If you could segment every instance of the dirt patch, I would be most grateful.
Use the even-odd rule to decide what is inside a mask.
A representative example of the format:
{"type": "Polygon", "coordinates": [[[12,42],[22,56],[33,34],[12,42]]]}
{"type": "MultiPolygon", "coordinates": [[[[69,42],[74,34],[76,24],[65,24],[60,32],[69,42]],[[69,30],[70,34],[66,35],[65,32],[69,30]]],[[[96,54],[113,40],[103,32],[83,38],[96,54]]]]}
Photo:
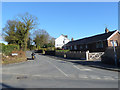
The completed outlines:
{"type": "Polygon", "coordinates": [[[2,59],[2,64],[6,64],[17,63],[27,61],[27,58],[24,51],[17,51],[14,53],[18,53],[18,56],[3,56],[2,59]]]}

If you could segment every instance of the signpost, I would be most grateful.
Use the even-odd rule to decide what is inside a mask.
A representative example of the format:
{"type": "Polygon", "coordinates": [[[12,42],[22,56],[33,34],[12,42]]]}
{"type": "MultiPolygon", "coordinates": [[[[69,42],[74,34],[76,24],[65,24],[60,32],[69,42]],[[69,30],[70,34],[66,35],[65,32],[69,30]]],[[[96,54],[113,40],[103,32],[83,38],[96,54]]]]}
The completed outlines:
{"type": "Polygon", "coordinates": [[[114,40],[112,40],[113,47],[114,51],[114,53],[115,57],[114,55],[115,60],[115,64],[117,67],[117,56],[114,43],[114,40]]]}
{"type": "Polygon", "coordinates": [[[18,53],[12,53],[12,56],[18,56],[18,53]]]}

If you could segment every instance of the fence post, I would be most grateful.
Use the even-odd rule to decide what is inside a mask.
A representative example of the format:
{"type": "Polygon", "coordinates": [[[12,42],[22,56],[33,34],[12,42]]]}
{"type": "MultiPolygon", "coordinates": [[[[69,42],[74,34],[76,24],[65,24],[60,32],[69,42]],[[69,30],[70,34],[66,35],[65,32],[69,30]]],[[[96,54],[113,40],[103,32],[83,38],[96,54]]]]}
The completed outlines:
{"type": "Polygon", "coordinates": [[[90,59],[89,58],[89,51],[90,50],[86,51],[86,60],[90,59]]]}

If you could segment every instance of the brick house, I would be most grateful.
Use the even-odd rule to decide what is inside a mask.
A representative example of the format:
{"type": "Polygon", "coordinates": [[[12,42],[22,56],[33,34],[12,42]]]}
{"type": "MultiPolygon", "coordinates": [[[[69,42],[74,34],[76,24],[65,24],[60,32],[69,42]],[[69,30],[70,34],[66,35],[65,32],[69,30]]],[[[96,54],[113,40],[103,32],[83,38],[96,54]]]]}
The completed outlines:
{"type": "Polygon", "coordinates": [[[109,31],[106,27],[105,32],[106,33],[96,35],[94,36],[89,37],[85,38],[72,41],[71,41],[64,45],[65,48],[75,51],[85,51],[89,50],[91,52],[104,52],[105,51],[107,47],[112,47],[113,46],[112,42],[113,44],[113,41],[115,46],[120,46],[120,31],[117,30],[113,31],[109,31]]]}

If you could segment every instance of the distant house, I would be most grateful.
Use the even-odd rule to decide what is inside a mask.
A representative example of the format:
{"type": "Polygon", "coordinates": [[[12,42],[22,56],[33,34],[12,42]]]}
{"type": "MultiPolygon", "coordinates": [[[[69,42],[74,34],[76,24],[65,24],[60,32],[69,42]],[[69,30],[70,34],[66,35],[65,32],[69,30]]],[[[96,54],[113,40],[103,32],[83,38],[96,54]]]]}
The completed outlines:
{"type": "Polygon", "coordinates": [[[85,38],[72,41],[71,41],[65,45],[63,46],[71,50],[85,51],[88,50],[92,52],[105,51],[107,47],[112,47],[113,46],[112,42],[113,44],[113,41],[115,46],[120,46],[120,31],[117,30],[113,31],[109,31],[106,27],[105,32],[106,33],[95,35],[96,36],[87,37],[85,38]]]}
{"type": "Polygon", "coordinates": [[[71,40],[69,40],[67,35],[63,35],[62,33],[62,35],[55,39],[55,48],[63,48],[61,47],[70,41],[71,40]]]}

